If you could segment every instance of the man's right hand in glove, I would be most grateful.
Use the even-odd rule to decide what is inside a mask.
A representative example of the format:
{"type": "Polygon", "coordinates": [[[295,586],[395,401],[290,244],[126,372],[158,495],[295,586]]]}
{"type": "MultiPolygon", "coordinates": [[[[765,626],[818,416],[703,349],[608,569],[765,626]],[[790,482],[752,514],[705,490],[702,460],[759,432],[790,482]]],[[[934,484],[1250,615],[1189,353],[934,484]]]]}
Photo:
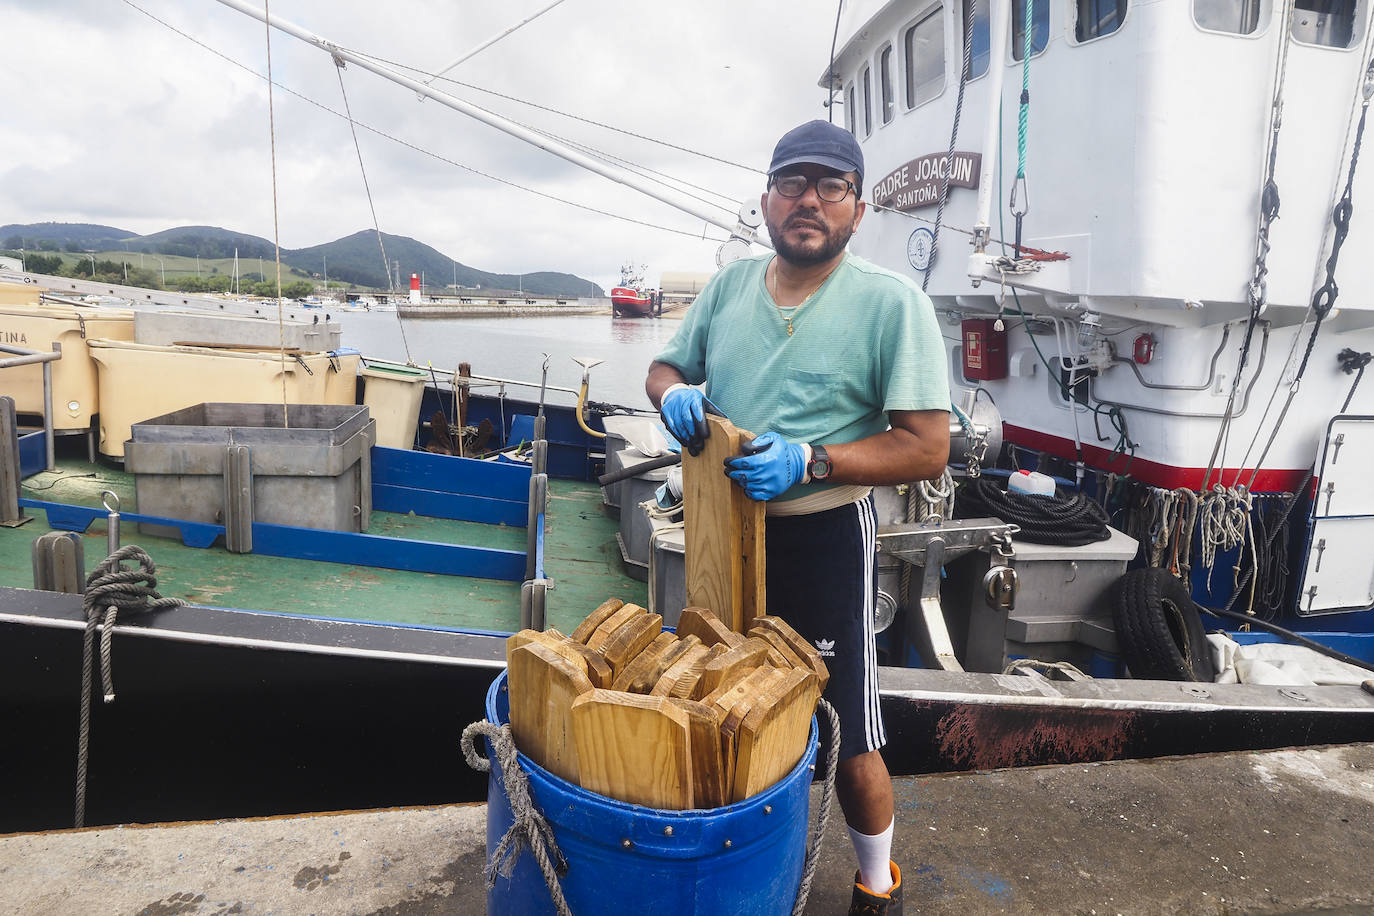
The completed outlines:
{"type": "Polygon", "coordinates": [[[668,388],[661,398],[660,411],[665,428],[695,456],[699,454],[710,431],[705,418],[706,406],[710,403],[699,389],[679,383],[668,388]]]}

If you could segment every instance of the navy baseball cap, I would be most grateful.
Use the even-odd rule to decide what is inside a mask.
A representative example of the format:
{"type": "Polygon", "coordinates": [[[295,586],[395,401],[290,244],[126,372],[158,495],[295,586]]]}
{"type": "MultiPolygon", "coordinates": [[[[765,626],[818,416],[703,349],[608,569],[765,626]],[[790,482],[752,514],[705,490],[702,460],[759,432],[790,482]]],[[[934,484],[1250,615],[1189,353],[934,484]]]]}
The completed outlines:
{"type": "Polygon", "coordinates": [[[856,172],[861,182],[864,170],[863,154],[854,136],[847,130],[823,120],[818,119],[806,123],[787,132],[779,141],[774,151],[769,171],[771,175],[786,167],[804,163],[817,164],[836,169],[842,172],[856,172]]]}

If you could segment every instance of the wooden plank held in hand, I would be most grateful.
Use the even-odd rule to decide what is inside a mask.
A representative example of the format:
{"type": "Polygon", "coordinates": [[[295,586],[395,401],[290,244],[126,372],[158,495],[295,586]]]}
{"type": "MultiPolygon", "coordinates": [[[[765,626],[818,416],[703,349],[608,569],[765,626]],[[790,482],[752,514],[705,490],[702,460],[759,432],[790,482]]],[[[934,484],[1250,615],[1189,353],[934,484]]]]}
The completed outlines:
{"type": "Polygon", "coordinates": [[[570,661],[541,642],[532,641],[508,652],[508,687],[510,706],[510,724],[517,748],[536,763],[563,779],[577,783],[579,776],[577,747],[572,735],[571,707],[577,698],[594,690],[586,674],[570,661]]]}
{"type": "Polygon", "coordinates": [[[807,668],[792,668],[782,672],[783,678],[769,685],[765,694],[756,699],[735,731],[736,752],[732,801],[741,801],[775,784],[794,767],[805,751],[811,721],[820,693],[816,676],[807,668]]]}
{"type": "Polygon", "coordinates": [[[710,433],[699,456],[683,453],[686,604],[711,609],[736,632],[744,632],[746,621],[766,612],[765,589],[764,531],[765,503],[751,500],[724,473],[724,459],[738,455],[741,439],[751,436],[721,417],[707,415],[710,433]]]}
{"type": "Polygon", "coordinates": [[[572,717],[580,774],[579,784],[585,789],[629,803],[679,811],[694,807],[689,714],[667,698],[596,689],[578,697],[572,704],[572,717]]]}

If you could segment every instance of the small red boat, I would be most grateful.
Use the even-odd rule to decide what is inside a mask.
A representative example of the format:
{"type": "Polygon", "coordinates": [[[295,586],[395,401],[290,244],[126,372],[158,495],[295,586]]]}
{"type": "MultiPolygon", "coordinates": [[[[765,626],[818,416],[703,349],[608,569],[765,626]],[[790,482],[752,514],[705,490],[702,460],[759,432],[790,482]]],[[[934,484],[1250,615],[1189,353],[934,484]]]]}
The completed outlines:
{"type": "Polygon", "coordinates": [[[655,298],[652,294],[643,294],[639,290],[628,287],[616,287],[611,290],[610,296],[612,301],[613,315],[628,317],[649,317],[653,315],[655,298]]]}

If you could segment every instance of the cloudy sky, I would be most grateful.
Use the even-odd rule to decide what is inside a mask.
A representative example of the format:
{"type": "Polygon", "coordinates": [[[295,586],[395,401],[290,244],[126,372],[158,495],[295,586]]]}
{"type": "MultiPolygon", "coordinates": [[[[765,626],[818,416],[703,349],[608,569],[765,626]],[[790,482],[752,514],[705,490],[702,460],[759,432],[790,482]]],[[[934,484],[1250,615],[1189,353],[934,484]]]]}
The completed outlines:
{"type": "MultiPolygon", "coordinates": [[[[265,25],[214,0],[0,0],[7,42],[0,66],[5,91],[5,142],[0,145],[0,224],[54,221],[99,223],[145,234],[180,225],[215,225],[272,239],[274,230],[265,25]]],[[[566,0],[453,70],[437,86],[471,103],[715,192],[687,188],[724,216],[761,190],[763,169],[778,135],[803,120],[827,117],[816,81],[827,65],[836,0],[793,0],[785,4],[731,0],[566,0]],[[731,166],[533,107],[527,102],[735,163],[731,166]]],[[[350,64],[342,74],[379,225],[384,232],[415,238],[468,265],[497,272],[566,271],[612,286],[624,261],[646,264],[651,285],[663,270],[712,270],[720,229],[584,170],[350,64]],[[478,172],[539,192],[510,187],[478,172]]],[[[330,56],[275,29],[270,40],[275,125],[277,217],[281,244],[289,249],[319,244],[374,225],[348,122],[340,117],[345,96],[330,56]]],[[[423,72],[433,72],[548,5],[551,0],[427,2],[409,0],[271,0],[270,12],[349,49],[423,72]]]]}

